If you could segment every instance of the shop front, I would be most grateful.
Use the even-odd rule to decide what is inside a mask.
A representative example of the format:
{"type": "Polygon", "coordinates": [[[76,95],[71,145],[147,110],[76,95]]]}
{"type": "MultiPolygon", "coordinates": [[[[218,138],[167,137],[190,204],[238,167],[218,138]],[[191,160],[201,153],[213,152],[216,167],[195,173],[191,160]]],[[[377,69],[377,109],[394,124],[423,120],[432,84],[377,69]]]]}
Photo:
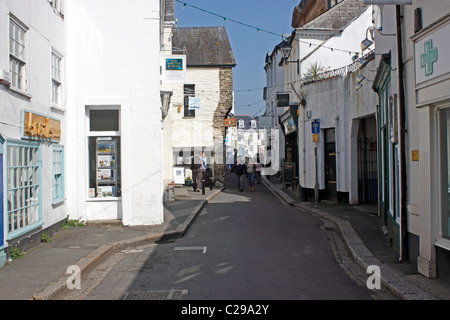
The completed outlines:
{"type": "Polygon", "coordinates": [[[450,203],[450,100],[449,92],[450,84],[450,65],[449,61],[450,49],[448,38],[450,31],[450,13],[413,35],[415,68],[415,101],[420,131],[419,150],[411,150],[411,154],[419,164],[420,170],[419,180],[420,192],[420,223],[422,227],[419,232],[420,236],[418,267],[419,272],[427,276],[450,279],[450,217],[449,213],[450,203]]]}
{"type": "Polygon", "coordinates": [[[20,135],[12,136],[2,139],[0,157],[0,177],[2,182],[0,192],[1,201],[0,208],[0,249],[5,246],[20,242],[21,248],[25,249],[32,246],[36,239],[40,238],[40,233],[44,230],[50,234],[60,226],[67,216],[67,212],[65,207],[64,146],[61,140],[61,121],[54,117],[28,110],[22,108],[20,120],[20,135]]]}
{"type": "Polygon", "coordinates": [[[288,110],[281,116],[279,118],[283,134],[284,134],[285,148],[284,159],[281,163],[282,177],[283,186],[284,185],[298,186],[298,176],[297,172],[298,158],[298,117],[297,112],[298,108],[298,104],[293,104],[291,103],[288,110]]]}

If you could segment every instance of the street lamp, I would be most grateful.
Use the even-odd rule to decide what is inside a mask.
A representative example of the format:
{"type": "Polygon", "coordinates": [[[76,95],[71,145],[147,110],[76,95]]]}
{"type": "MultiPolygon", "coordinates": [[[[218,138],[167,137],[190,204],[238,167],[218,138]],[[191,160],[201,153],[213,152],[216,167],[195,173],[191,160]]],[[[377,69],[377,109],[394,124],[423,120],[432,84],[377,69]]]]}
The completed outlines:
{"type": "Polygon", "coordinates": [[[283,41],[280,45],[280,49],[281,51],[286,65],[289,63],[297,63],[297,74],[299,74],[299,59],[298,59],[295,61],[288,61],[292,47],[287,41],[283,41]]]}

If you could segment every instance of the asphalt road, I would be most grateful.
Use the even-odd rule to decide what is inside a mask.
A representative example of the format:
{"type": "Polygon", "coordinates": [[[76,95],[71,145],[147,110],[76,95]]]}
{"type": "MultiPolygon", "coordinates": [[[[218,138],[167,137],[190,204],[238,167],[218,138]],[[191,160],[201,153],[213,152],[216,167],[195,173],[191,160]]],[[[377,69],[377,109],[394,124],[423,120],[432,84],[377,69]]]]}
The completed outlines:
{"type": "Polygon", "coordinates": [[[91,281],[90,289],[68,298],[117,300],[122,298],[147,300],[164,299],[198,300],[369,300],[373,298],[374,292],[356,283],[338,263],[330,243],[329,234],[324,230],[322,221],[298,209],[285,205],[262,184],[256,186],[256,192],[239,192],[231,181],[227,188],[207,205],[182,239],[163,244],[154,244],[117,253],[97,268],[97,276],[82,281],[91,281]]]}

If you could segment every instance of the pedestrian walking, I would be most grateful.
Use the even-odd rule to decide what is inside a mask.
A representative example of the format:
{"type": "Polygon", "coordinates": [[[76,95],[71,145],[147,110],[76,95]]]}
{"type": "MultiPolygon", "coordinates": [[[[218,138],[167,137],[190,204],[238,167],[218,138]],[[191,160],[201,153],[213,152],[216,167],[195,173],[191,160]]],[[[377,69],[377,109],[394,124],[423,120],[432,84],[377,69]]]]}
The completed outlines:
{"type": "Polygon", "coordinates": [[[202,164],[201,162],[202,179],[202,188],[205,183],[206,185],[207,179],[207,174],[206,176],[207,166],[207,159],[205,155],[205,152],[202,152],[202,158],[201,156],[202,164]]]}
{"type": "Polygon", "coordinates": [[[248,163],[248,164],[246,167],[247,171],[247,175],[249,186],[249,190],[250,192],[254,192],[255,190],[255,178],[256,166],[253,162],[252,158],[249,158],[248,163]]]}
{"type": "Polygon", "coordinates": [[[261,177],[262,165],[260,161],[259,156],[257,158],[255,173],[255,180],[257,184],[260,184],[261,182],[261,177]]]}
{"type": "Polygon", "coordinates": [[[194,192],[195,191],[199,193],[202,185],[202,160],[198,152],[196,151],[191,159],[191,163],[190,167],[192,171],[193,185],[194,192]]]}
{"type": "Polygon", "coordinates": [[[237,177],[238,183],[238,187],[239,191],[243,192],[244,182],[244,176],[246,173],[246,169],[245,164],[242,159],[242,156],[238,156],[236,165],[235,169],[235,173],[237,177]]]}

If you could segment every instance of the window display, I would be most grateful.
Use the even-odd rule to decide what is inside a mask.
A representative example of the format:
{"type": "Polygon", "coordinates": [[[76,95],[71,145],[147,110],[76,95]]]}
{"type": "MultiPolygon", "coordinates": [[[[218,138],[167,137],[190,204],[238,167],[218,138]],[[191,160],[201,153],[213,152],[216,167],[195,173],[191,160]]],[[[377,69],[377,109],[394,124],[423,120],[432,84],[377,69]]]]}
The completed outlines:
{"type": "Polygon", "coordinates": [[[116,141],[111,137],[98,137],[96,143],[96,197],[116,197],[117,184],[116,175],[116,141]]]}
{"type": "Polygon", "coordinates": [[[88,138],[89,160],[89,177],[88,198],[97,198],[120,197],[121,193],[120,164],[120,121],[119,123],[120,114],[118,109],[91,109],[89,112],[89,129],[88,138]]]}

